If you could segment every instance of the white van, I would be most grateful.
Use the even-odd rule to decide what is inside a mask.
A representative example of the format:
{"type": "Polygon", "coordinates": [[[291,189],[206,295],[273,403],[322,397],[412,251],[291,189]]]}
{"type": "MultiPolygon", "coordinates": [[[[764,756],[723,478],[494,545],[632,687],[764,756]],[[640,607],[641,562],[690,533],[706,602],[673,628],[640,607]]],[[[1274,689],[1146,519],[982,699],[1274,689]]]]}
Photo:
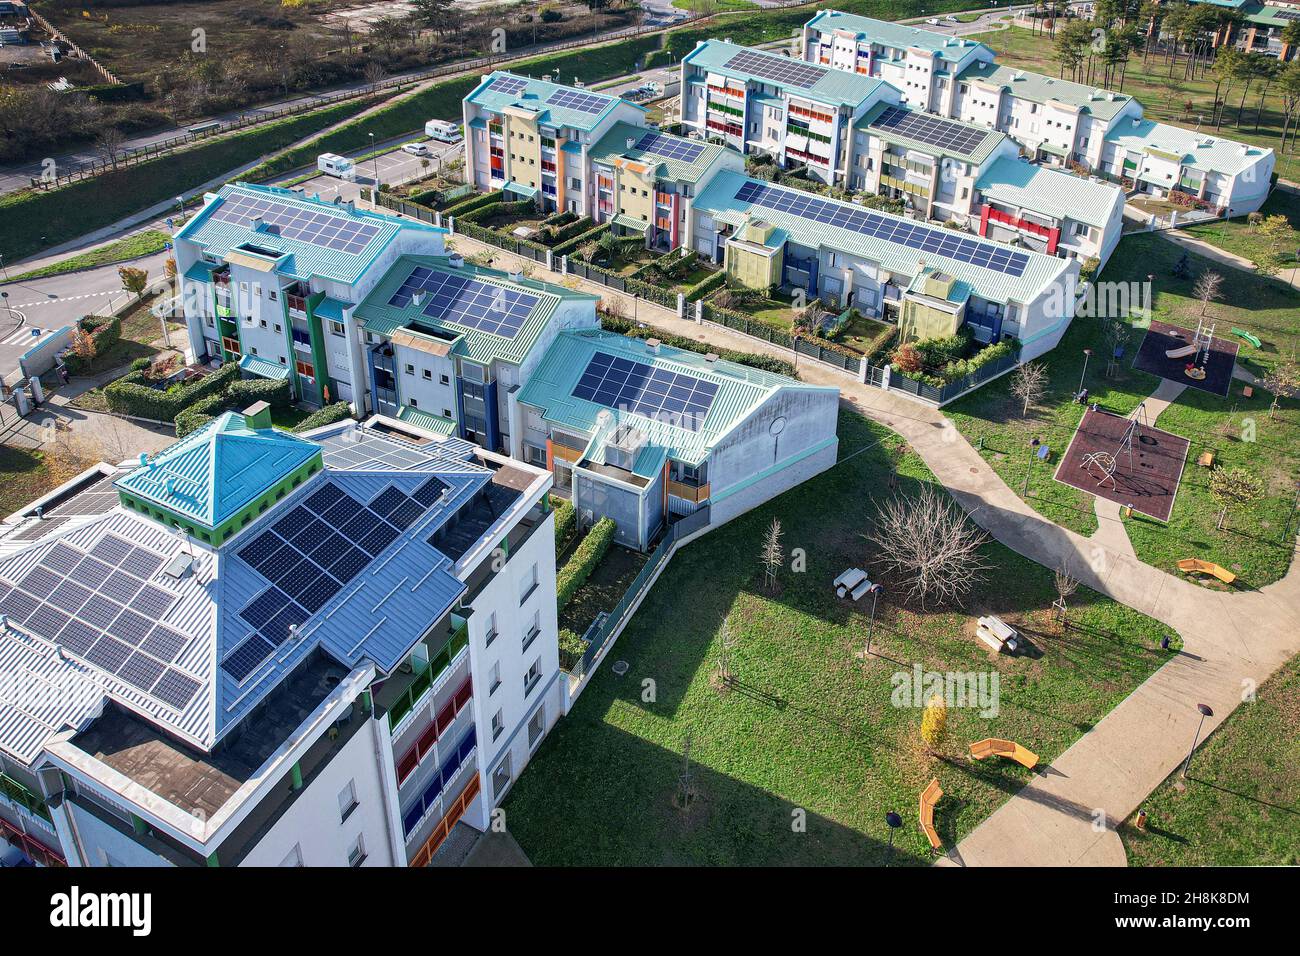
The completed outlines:
{"type": "Polygon", "coordinates": [[[447,143],[459,143],[463,139],[459,125],[446,121],[434,119],[427,122],[425,126],[425,135],[432,139],[447,143]]]}
{"type": "Polygon", "coordinates": [[[335,176],[346,181],[354,182],[357,177],[355,165],[352,160],[340,155],[331,153],[325,153],[318,156],[317,165],[320,172],[335,176]]]}

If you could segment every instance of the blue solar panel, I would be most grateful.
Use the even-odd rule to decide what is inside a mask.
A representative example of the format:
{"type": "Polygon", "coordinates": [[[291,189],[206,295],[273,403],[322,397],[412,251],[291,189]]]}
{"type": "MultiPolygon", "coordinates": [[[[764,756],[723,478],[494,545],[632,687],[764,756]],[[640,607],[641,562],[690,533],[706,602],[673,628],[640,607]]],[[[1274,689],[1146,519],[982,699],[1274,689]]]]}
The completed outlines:
{"type": "Polygon", "coordinates": [[[290,602],[288,596],[277,588],[272,587],[247,604],[240,612],[240,616],[244,618],[253,628],[259,629],[290,602]]]}
{"type": "Polygon", "coordinates": [[[312,561],[302,560],[292,573],[281,579],[277,584],[288,596],[295,598],[320,577],[322,572],[312,561]]]}
{"type": "Polygon", "coordinates": [[[408,498],[403,491],[395,486],[390,485],[370,502],[369,508],[382,517],[386,515],[408,498]]]}
{"type": "MultiPolygon", "coordinates": [[[[236,682],[241,682],[260,665],[264,662],[274,649],[274,645],[269,641],[258,634],[254,634],[227,656],[221,666],[236,682]]],[[[155,687],[156,695],[159,688],[155,687]]]]}
{"type": "Polygon", "coordinates": [[[546,100],[548,105],[562,107],[590,114],[598,114],[608,106],[611,101],[610,97],[588,93],[583,91],[570,89],[559,89],[546,100]]]}
{"type": "Polygon", "coordinates": [[[376,514],[368,510],[363,510],[340,529],[340,533],[350,542],[358,543],[383,523],[376,514]]]}
{"type": "Polygon", "coordinates": [[[164,563],[164,559],[158,555],[137,547],[120,564],[121,569],[146,580],[155,575],[164,563]]]}
{"type": "Polygon", "coordinates": [[[291,627],[300,626],[307,620],[308,614],[305,610],[291,603],[261,628],[260,633],[277,647],[289,638],[291,627]]]}
{"type": "Polygon", "coordinates": [[[143,585],[140,580],[121,572],[115,572],[103,583],[99,589],[101,593],[112,600],[126,605],[139,591],[143,585]]]}
{"type": "Polygon", "coordinates": [[[91,550],[92,555],[114,565],[120,563],[133,549],[130,543],[113,535],[105,535],[91,550]]]}
{"type": "Polygon", "coordinates": [[[117,677],[143,691],[147,692],[159,678],[165,669],[164,665],[150,657],[137,651],[120,666],[116,672],[117,677]]]}
{"type": "Polygon", "coordinates": [[[310,553],[310,558],[323,568],[327,568],[338,560],[348,550],[349,542],[342,535],[331,532],[316,545],[310,553]]]}
{"type": "Polygon", "coordinates": [[[371,532],[363,539],[357,542],[359,547],[373,557],[381,553],[392,541],[398,537],[398,531],[386,524],[381,524],[371,532]]]}
{"type": "Polygon", "coordinates": [[[1030,260],[1028,255],[994,243],[966,236],[952,230],[933,227],[822,199],[802,191],[786,189],[748,180],[738,188],[734,198],[738,201],[787,213],[796,217],[845,229],[910,248],[1016,277],[1022,276],[1030,260]]]}
{"type": "Polygon", "coordinates": [[[302,505],[312,512],[318,514],[327,509],[341,498],[345,497],[345,493],[334,484],[330,483],[310,495],[302,505]]]}
{"type": "Polygon", "coordinates": [[[322,574],[309,586],[301,593],[296,596],[297,602],[310,613],[314,613],[326,604],[330,598],[340,590],[341,585],[328,574],[322,574]]]}
{"type": "Polygon", "coordinates": [[[602,352],[595,352],[571,394],[575,397],[695,431],[699,429],[712,406],[718,387],[715,383],[602,352]]]}
{"type": "Polygon", "coordinates": [[[75,613],[91,597],[92,593],[89,589],[71,581],[65,581],[48,598],[48,602],[70,613],[75,613]]]}
{"type": "Polygon", "coordinates": [[[342,583],[347,584],[368,565],[371,560],[369,555],[357,548],[351,546],[329,569],[330,573],[342,583]]]}
{"type": "Polygon", "coordinates": [[[422,314],[434,320],[512,338],[517,334],[539,300],[538,295],[503,287],[466,276],[417,268],[391,297],[388,304],[400,308],[406,308],[412,304],[417,294],[421,294],[422,314]]]}
{"type": "Polygon", "coordinates": [[[426,507],[430,507],[439,500],[445,491],[450,487],[447,483],[436,477],[431,477],[417,489],[412,497],[418,502],[426,507]]]}
{"type": "Polygon", "coordinates": [[[102,595],[93,595],[78,612],[78,617],[91,625],[102,629],[108,626],[122,610],[122,606],[102,595]]]}
{"type": "Polygon", "coordinates": [[[140,644],[140,649],[166,662],[174,661],[188,642],[185,636],[176,631],[161,625],[156,625],[146,640],[140,644]]]}
{"type": "Polygon", "coordinates": [[[124,610],[107,629],[110,634],[133,646],[138,646],[146,639],[155,624],[151,619],[131,610],[124,610]]]}
{"type": "Polygon", "coordinates": [[[359,221],[354,217],[321,209],[308,209],[273,199],[234,194],[226,196],[210,215],[210,221],[229,223],[251,229],[255,218],[260,218],[268,234],[308,243],[353,255],[361,254],[380,231],[379,226],[359,221]]]}
{"type": "Polygon", "coordinates": [[[189,704],[200,687],[199,682],[172,668],[168,668],[151,691],[152,695],[178,710],[184,710],[189,704]]]}
{"type": "Polygon", "coordinates": [[[107,635],[100,638],[84,656],[87,661],[110,673],[115,672],[130,656],[132,652],[131,646],[107,635]]]}
{"type": "Polygon", "coordinates": [[[58,635],[56,639],[59,644],[73,654],[84,655],[100,637],[102,632],[79,620],[71,620],[58,635]]]}
{"type": "Polygon", "coordinates": [[[426,509],[414,500],[408,499],[391,512],[388,516],[387,520],[402,531],[409,527],[423,515],[426,509]]]}
{"type": "Polygon", "coordinates": [[[694,162],[705,149],[702,144],[684,140],[651,130],[644,134],[636,144],[635,149],[668,159],[679,160],[685,162],[694,162]]]}
{"type": "Polygon", "coordinates": [[[364,506],[351,497],[345,497],[336,503],[321,516],[330,528],[340,528],[362,511],[364,506]]]}
{"type": "Polygon", "coordinates": [[[314,520],[310,511],[303,507],[299,506],[290,511],[272,526],[273,530],[286,540],[291,539],[298,533],[307,527],[314,520]]]}
{"type": "Polygon", "coordinates": [[[509,95],[514,95],[524,90],[527,86],[527,82],[519,78],[507,76],[502,76],[495,79],[490,83],[487,89],[491,91],[503,93],[509,95]]]}
{"type": "Polygon", "coordinates": [[[19,590],[12,590],[0,603],[0,612],[12,621],[21,624],[40,606],[40,602],[35,598],[19,590]]]}
{"type": "Polygon", "coordinates": [[[270,559],[282,545],[281,539],[271,532],[267,531],[262,533],[249,544],[238,552],[239,556],[247,563],[256,570],[261,570],[262,565],[270,559]]]}

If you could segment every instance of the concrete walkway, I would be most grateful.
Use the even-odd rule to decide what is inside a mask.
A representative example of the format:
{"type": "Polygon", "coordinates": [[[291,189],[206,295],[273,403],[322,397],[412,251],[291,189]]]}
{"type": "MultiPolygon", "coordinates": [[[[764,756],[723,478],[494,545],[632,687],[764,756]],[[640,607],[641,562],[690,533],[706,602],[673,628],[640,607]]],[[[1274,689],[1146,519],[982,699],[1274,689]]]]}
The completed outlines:
{"type": "MultiPolygon", "coordinates": [[[[1107,536],[1089,539],[1045,520],[1007,486],[939,410],[865,385],[807,359],[797,363],[803,380],[839,387],[844,402],[904,437],[975,522],[1008,547],[1050,569],[1069,564],[1083,584],[1160,621],[1183,638],[1184,649],[959,844],[945,862],[970,865],[1125,865],[1122,843],[1113,829],[1182,762],[1199,720],[1196,703],[1210,704],[1216,716],[1206,721],[1202,740],[1241,703],[1244,688],[1257,686],[1300,649],[1300,560],[1283,580],[1256,591],[1229,593],[1214,591],[1147,565],[1107,536]]],[[[670,310],[582,281],[581,286],[619,304],[622,313],[673,333],[728,348],[795,359],[792,352],[720,327],[680,319],[670,310]]],[[[458,235],[454,244],[464,253],[488,252],[499,267],[528,268],[535,277],[554,282],[565,278],[506,252],[458,235]]],[[[1151,419],[1176,396],[1158,390],[1152,398],[1151,419]]]]}

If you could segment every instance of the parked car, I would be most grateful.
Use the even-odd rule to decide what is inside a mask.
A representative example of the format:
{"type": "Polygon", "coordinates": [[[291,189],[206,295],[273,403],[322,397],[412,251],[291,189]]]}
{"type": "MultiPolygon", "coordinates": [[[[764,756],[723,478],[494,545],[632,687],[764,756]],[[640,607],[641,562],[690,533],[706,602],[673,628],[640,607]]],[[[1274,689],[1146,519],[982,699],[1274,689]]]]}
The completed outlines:
{"type": "Polygon", "coordinates": [[[420,142],[418,143],[409,143],[402,146],[403,151],[412,155],[419,156],[427,156],[431,152],[427,144],[420,142]]]}
{"type": "Polygon", "coordinates": [[[939,18],[935,17],[931,17],[926,20],[926,24],[934,26],[940,26],[941,22],[939,18]]]}

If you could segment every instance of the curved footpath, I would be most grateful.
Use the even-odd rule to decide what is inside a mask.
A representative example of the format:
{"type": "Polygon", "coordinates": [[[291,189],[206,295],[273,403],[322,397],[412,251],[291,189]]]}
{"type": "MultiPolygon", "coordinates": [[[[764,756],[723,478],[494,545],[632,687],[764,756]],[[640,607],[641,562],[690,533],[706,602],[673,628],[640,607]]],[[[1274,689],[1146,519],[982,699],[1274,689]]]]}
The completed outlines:
{"type": "MultiPolygon", "coordinates": [[[[1115,829],[1184,759],[1200,718],[1195,704],[1210,704],[1216,716],[1206,721],[1201,741],[1242,702],[1244,696],[1300,650],[1300,560],[1281,581],[1255,591],[1227,593],[1210,590],[1141,562],[1110,530],[1089,539],[1042,518],[1006,484],[940,411],[854,381],[806,359],[798,364],[804,381],[840,387],[842,397],[851,407],[901,435],[972,518],[1003,544],[1050,569],[1067,564],[1082,583],[1167,625],[1182,637],[1183,649],[948,853],[940,865],[1126,865],[1126,856],[1115,829]]],[[[652,303],[637,301],[635,316],[666,331],[729,348],[791,358],[790,351],[720,327],[699,325],[652,303]]],[[[499,266],[528,267],[536,277],[554,282],[562,278],[530,261],[458,235],[453,241],[464,252],[489,252],[499,266]]],[[[632,298],[584,281],[584,288],[623,302],[625,315],[634,315],[632,298]]]]}

